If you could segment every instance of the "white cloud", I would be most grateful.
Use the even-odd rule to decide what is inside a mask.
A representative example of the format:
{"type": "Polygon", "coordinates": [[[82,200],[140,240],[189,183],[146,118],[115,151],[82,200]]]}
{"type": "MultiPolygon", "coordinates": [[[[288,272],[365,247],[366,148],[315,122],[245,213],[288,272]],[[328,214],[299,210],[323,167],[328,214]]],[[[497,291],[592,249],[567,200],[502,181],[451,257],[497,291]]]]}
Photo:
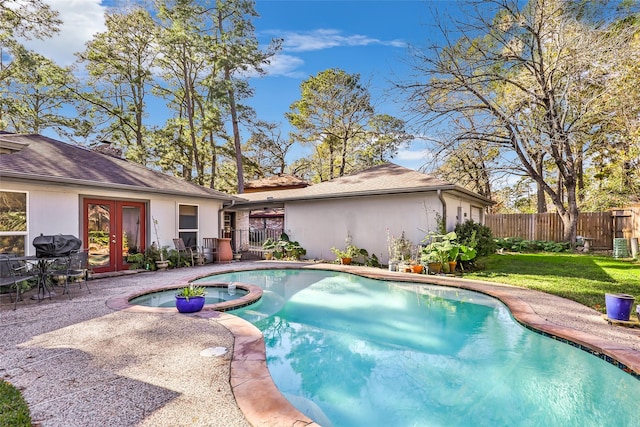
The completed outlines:
{"type": "Polygon", "coordinates": [[[283,38],[283,50],[291,52],[303,52],[320,50],[343,46],[365,46],[374,44],[379,45],[386,45],[396,47],[403,47],[407,44],[400,40],[384,41],[366,36],[362,35],[342,35],[341,31],[333,29],[318,29],[316,30],[301,32],[272,32],[283,38]]]}
{"type": "MultiPolygon", "coordinates": [[[[304,64],[304,60],[298,57],[279,53],[272,57],[269,64],[262,67],[268,76],[282,76],[296,78],[303,78],[308,77],[306,73],[296,70],[304,64]]],[[[259,74],[255,72],[245,72],[247,73],[242,73],[243,77],[251,78],[252,77],[259,77],[259,74]]]]}
{"type": "Polygon", "coordinates": [[[101,0],[43,0],[59,13],[59,17],[63,22],[58,33],[51,38],[43,40],[27,40],[22,42],[25,46],[56,62],[58,65],[65,66],[72,64],[75,60],[74,53],[84,50],[86,42],[90,40],[95,33],[105,31],[104,14],[107,8],[101,5],[101,0]]]}
{"type": "Polygon", "coordinates": [[[399,160],[406,161],[425,161],[425,162],[433,157],[432,153],[428,150],[412,150],[406,149],[408,150],[400,150],[395,158],[399,160]]]}

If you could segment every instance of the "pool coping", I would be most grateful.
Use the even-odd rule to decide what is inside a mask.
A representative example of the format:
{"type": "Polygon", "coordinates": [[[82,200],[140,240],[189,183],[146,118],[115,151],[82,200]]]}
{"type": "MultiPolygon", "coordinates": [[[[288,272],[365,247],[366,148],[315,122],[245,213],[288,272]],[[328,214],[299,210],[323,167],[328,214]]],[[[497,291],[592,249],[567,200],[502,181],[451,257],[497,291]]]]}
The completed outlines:
{"type": "MultiPolygon", "coordinates": [[[[527,292],[538,292],[523,288],[451,276],[439,276],[410,273],[402,273],[366,267],[331,264],[311,264],[299,263],[270,265],[266,262],[258,266],[254,265],[241,268],[224,269],[211,274],[221,274],[246,270],[290,269],[308,269],[345,272],[373,279],[412,283],[439,285],[474,291],[496,298],[507,306],[515,320],[526,328],[585,350],[622,369],[640,380],[640,352],[628,347],[582,331],[548,321],[535,312],[529,303],[511,293],[514,289],[527,292]]],[[[215,320],[227,329],[235,337],[230,370],[230,385],[237,404],[249,424],[253,426],[320,426],[299,411],[285,398],[273,382],[267,366],[264,338],[259,329],[249,322],[236,316],[209,308],[190,316],[215,320]]],[[[127,296],[127,304],[122,303],[123,297],[110,299],[111,308],[142,312],[175,311],[174,308],[155,308],[129,305],[127,296]]],[[[137,296],[150,291],[148,289],[128,294],[137,296]]],[[[210,274],[189,278],[187,283],[210,274]]],[[[169,289],[179,287],[175,285],[165,286],[169,289]]],[[[247,284],[241,286],[256,286],[247,284]]]]}

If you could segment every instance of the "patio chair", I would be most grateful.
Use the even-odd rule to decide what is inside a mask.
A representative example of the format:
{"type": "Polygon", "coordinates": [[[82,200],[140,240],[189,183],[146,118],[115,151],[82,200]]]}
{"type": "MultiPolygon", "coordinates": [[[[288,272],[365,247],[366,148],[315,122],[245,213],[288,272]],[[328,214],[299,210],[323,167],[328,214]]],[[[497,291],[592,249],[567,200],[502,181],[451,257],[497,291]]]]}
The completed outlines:
{"type": "Polygon", "coordinates": [[[58,281],[59,283],[63,281],[64,290],[62,294],[66,293],[70,300],[69,284],[75,282],[79,283],[79,287],[82,288],[82,283],[84,282],[89,293],[91,293],[87,282],[88,274],[88,249],[81,251],[74,251],[67,257],[55,258],[47,268],[46,276],[54,282],[58,281]]]}
{"type": "Polygon", "coordinates": [[[193,248],[186,246],[182,238],[174,238],[173,240],[175,248],[178,253],[178,266],[181,262],[181,256],[190,261],[190,266],[195,266],[197,262],[197,264],[203,264],[204,257],[204,253],[198,251],[193,248]]]}
{"type": "Polygon", "coordinates": [[[37,280],[37,276],[27,269],[27,263],[13,257],[4,255],[0,257],[0,288],[5,288],[9,289],[9,295],[14,305],[14,311],[17,307],[17,302],[21,300],[22,287],[22,283],[26,282],[32,279],[37,280]],[[13,301],[12,290],[11,291],[12,286],[15,290],[15,301],[13,301]]]}

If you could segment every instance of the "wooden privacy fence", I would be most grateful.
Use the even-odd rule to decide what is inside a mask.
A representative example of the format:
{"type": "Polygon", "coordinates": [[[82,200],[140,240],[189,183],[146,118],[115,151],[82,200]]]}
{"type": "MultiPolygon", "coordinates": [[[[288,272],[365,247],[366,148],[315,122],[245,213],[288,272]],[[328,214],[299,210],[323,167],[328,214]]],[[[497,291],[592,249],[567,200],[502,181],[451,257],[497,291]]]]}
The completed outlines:
{"type": "MultiPolygon", "coordinates": [[[[496,238],[517,237],[529,240],[542,240],[559,242],[563,240],[564,227],[560,216],[556,213],[545,213],[541,214],[498,214],[485,216],[485,225],[489,227],[496,238]]],[[[610,212],[596,212],[594,213],[579,213],[576,235],[591,239],[590,244],[592,249],[601,250],[609,250],[613,249],[614,223],[610,212]]]]}

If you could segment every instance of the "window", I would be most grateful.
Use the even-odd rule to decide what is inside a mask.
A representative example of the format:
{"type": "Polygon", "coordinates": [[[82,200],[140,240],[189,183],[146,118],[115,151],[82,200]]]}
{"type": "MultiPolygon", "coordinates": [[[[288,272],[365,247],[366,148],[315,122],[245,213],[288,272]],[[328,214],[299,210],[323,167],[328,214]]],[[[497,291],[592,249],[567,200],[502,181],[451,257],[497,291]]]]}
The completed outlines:
{"type": "Polygon", "coordinates": [[[183,239],[186,247],[197,247],[198,226],[198,206],[188,205],[179,205],[179,216],[178,220],[179,228],[179,237],[183,239]]]}
{"type": "Polygon", "coordinates": [[[0,190],[0,253],[12,253],[21,256],[25,254],[25,241],[27,234],[27,193],[21,192],[15,192],[0,190]]]}
{"type": "Polygon", "coordinates": [[[482,214],[482,208],[474,206],[472,206],[471,209],[471,218],[475,223],[482,224],[483,219],[482,214]]]}

